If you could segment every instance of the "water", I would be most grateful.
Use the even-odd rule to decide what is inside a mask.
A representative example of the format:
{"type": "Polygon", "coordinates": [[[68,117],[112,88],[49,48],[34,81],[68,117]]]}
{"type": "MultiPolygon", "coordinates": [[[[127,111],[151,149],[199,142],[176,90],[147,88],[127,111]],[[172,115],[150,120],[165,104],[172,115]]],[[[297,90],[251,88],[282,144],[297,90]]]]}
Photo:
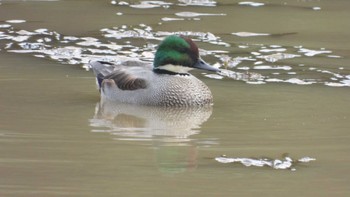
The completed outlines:
{"type": "Polygon", "coordinates": [[[237,195],[244,196],[350,196],[349,179],[349,98],[348,86],[350,86],[349,45],[350,27],[348,23],[350,2],[344,1],[299,0],[246,2],[242,1],[88,1],[2,1],[0,3],[0,90],[0,192],[1,196],[229,196],[237,195]],[[118,61],[133,58],[151,61],[156,46],[163,37],[172,33],[189,35],[200,46],[202,58],[224,70],[219,74],[192,72],[211,87],[214,97],[214,106],[208,109],[168,110],[146,107],[109,104],[101,105],[92,72],[86,72],[86,64],[91,58],[118,61]]]}

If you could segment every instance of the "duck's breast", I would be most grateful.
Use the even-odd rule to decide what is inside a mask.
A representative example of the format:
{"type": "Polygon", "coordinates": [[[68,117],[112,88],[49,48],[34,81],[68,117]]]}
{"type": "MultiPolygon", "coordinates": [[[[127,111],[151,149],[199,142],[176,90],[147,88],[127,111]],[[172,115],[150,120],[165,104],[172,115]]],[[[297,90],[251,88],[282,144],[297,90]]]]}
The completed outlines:
{"type": "Polygon", "coordinates": [[[157,105],[168,106],[200,106],[210,104],[214,101],[213,100],[212,95],[210,89],[201,81],[192,75],[162,75],[157,77],[151,85],[149,90],[151,91],[155,98],[153,100],[157,100],[157,105]]]}

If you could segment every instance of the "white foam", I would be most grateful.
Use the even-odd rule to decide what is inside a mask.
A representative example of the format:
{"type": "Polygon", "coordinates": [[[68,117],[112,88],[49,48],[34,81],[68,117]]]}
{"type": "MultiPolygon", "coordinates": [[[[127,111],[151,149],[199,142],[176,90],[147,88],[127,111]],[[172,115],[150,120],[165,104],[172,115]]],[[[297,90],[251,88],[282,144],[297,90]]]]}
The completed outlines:
{"type": "Polygon", "coordinates": [[[0,24],[0,28],[8,28],[12,26],[9,24],[0,24]]]}
{"type": "Polygon", "coordinates": [[[310,85],[315,83],[316,82],[305,81],[300,79],[294,78],[290,78],[292,79],[285,80],[285,82],[293,84],[302,85],[310,85]]]}
{"type": "Polygon", "coordinates": [[[183,18],[174,18],[168,17],[164,17],[160,20],[165,21],[182,21],[186,19],[183,18]]]}
{"type": "Polygon", "coordinates": [[[117,4],[120,5],[129,5],[129,3],[124,1],[121,1],[117,4]]]}
{"type": "Polygon", "coordinates": [[[290,70],[293,68],[289,66],[278,66],[262,65],[257,65],[259,66],[254,66],[253,69],[260,70],[290,70]]]}
{"type": "Polygon", "coordinates": [[[224,77],[220,75],[216,74],[206,74],[205,76],[209,78],[216,79],[223,79],[224,77]]]}
{"type": "Polygon", "coordinates": [[[268,36],[271,34],[265,33],[261,33],[245,32],[235,32],[231,34],[234,35],[241,37],[245,37],[260,36],[268,36]]]}
{"type": "Polygon", "coordinates": [[[273,49],[262,49],[258,51],[261,52],[265,52],[263,53],[274,52],[283,52],[287,50],[288,49],[282,48],[275,48],[273,49]]]}
{"type": "Polygon", "coordinates": [[[326,86],[335,87],[343,87],[348,86],[346,84],[334,82],[326,82],[324,83],[326,86]]]}
{"type": "Polygon", "coordinates": [[[243,1],[245,2],[241,2],[237,3],[240,5],[244,5],[256,7],[264,6],[266,4],[257,2],[243,1]]]}
{"type": "Polygon", "coordinates": [[[18,19],[16,20],[7,20],[4,22],[11,23],[15,23],[13,24],[21,23],[25,23],[26,21],[27,20],[22,20],[18,19]]]}
{"type": "Polygon", "coordinates": [[[159,5],[155,5],[142,3],[140,4],[130,5],[130,7],[134,8],[143,9],[156,8],[161,6],[159,5]]]}
{"type": "Polygon", "coordinates": [[[348,80],[342,80],[341,82],[347,86],[349,86],[350,88],[350,79],[348,80]]]}
{"type": "Polygon", "coordinates": [[[304,53],[305,56],[311,57],[316,55],[323,54],[332,53],[332,51],[326,50],[313,50],[304,48],[300,48],[298,52],[303,53],[304,53]]]}
{"type": "Polygon", "coordinates": [[[259,158],[232,158],[224,156],[220,156],[222,157],[217,157],[214,159],[220,163],[228,164],[229,163],[240,163],[245,166],[248,167],[253,167],[251,166],[258,167],[269,167],[273,169],[280,170],[290,170],[295,171],[295,169],[293,166],[297,165],[298,162],[303,163],[308,163],[317,159],[309,157],[305,157],[295,160],[294,160],[290,157],[287,156],[282,159],[259,158]]]}
{"type": "Polygon", "coordinates": [[[261,56],[256,56],[259,58],[265,59],[266,61],[271,62],[272,62],[272,63],[280,60],[293,58],[298,57],[300,57],[300,55],[291,54],[283,53],[276,53],[274,54],[267,55],[261,56]]]}
{"type": "Polygon", "coordinates": [[[246,81],[247,84],[251,84],[256,85],[266,84],[266,82],[262,81],[246,81]]]}
{"type": "Polygon", "coordinates": [[[241,67],[237,67],[236,69],[241,70],[250,70],[250,68],[248,67],[243,67],[245,66],[241,67]]]}
{"type": "Polygon", "coordinates": [[[177,16],[184,17],[192,17],[207,16],[224,16],[227,14],[221,13],[205,13],[189,12],[179,12],[174,14],[177,16]]]}
{"type": "Polygon", "coordinates": [[[337,55],[327,55],[327,57],[332,58],[341,58],[341,56],[337,55]]]}
{"type": "Polygon", "coordinates": [[[267,79],[264,81],[269,82],[285,82],[283,80],[275,78],[269,78],[271,79],[267,79]]]}
{"type": "Polygon", "coordinates": [[[168,6],[173,4],[171,3],[170,3],[162,1],[141,1],[140,4],[129,5],[131,6],[129,7],[142,9],[157,8],[163,6],[168,6]]]}
{"type": "Polygon", "coordinates": [[[218,3],[216,1],[212,0],[177,0],[182,3],[178,4],[178,5],[183,6],[214,6],[218,3]]]}

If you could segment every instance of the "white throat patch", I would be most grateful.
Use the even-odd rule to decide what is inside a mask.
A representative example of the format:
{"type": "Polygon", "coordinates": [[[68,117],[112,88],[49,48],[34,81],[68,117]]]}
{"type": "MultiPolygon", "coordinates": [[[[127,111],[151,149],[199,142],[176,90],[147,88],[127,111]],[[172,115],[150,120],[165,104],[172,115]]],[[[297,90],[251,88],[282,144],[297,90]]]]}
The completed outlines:
{"type": "Polygon", "coordinates": [[[158,68],[166,70],[177,73],[188,73],[188,71],[192,70],[192,68],[179,65],[178,65],[166,64],[168,65],[164,65],[159,67],[158,68]]]}

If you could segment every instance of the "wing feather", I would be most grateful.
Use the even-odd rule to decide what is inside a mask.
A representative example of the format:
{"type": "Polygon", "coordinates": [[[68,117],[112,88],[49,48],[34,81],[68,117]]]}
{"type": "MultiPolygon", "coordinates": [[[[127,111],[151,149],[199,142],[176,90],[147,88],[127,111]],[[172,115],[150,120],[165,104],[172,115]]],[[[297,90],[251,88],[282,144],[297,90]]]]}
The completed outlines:
{"type": "Polygon", "coordinates": [[[109,62],[99,61],[91,61],[90,64],[96,76],[99,87],[101,89],[102,82],[107,79],[112,79],[118,87],[119,89],[124,90],[132,90],[143,89],[147,88],[147,81],[140,76],[145,76],[145,73],[151,71],[151,65],[140,61],[126,61],[118,65],[109,62]]]}
{"type": "Polygon", "coordinates": [[[147,88],[147,83],[145,79],[139,78],[121,70],[118,70],[105,77],[105,79],[110,79],[114,80],[119,89],[124,90],[132,90],[143,89],[147,88]]]}

